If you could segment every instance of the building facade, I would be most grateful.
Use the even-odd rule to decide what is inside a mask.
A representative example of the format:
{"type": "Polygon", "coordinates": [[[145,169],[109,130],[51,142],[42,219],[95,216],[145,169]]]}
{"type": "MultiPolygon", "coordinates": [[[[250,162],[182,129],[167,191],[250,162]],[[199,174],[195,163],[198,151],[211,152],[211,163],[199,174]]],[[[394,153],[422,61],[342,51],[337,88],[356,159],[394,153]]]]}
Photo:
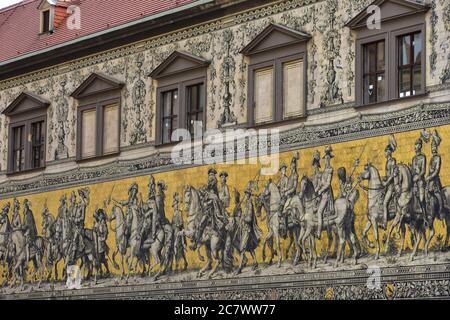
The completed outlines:
{"type": "Polygon", "coordinates": [[[450,5],[449,1],[369,0],[218,1],[214,0],[157,1],[132,5],[111,0],[108,8],[99,8],[96,0],[46,2],[28,0],[0,11],[0,204],[2,211],[0,233],[1,281],[11,285],[1,290],[2,298],[120,298],[165,299],[169,298],[342,299],[436,298],[449,297],[448,230],[450,223],[450,172],[447,168],[450,120],[450,5]],[[203,161],[179,163],[172,158],[179,137],[171,134],[178,128],[192,135],[235,131],[237,135],[266,132],[271,134],[236,145],[212,139],[189,154],[188,159],[201,153],[203,161]],[[257,160],[263,145],[275,145],[279,159],[272,175],[260,174],[264,163],[257,160]],[[81,289],[69,290],[68,282],[79,279],[69,272],[83,260],[81,289]],[[236,161],[214,163],[217,150],[236,161]],[[278,132],[278,140],[269,140],[278,132]]]}

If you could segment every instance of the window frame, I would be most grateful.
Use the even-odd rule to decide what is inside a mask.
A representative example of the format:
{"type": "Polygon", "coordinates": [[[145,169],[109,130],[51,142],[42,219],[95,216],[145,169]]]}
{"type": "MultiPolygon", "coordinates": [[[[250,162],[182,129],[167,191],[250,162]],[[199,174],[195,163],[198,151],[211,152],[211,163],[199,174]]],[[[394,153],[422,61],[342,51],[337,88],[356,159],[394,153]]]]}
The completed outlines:
{"type": "Polygon", "coordinates": [[[98,159],[106,157],[117,156],[121,151],[121,143],[120,139],[121,131],[121,96],[116,97],[112,97],[100,99],[84,104],[80,104],[77,108],[77,134],[76,161],[80,162],[83,161],[89,161],[94,159],[98,159]],[[103,140],[104,132],[104,108],[117,103],[118,109],[118,130],[117,134],[118,148],[118,152],[104,153],[104,138],[103,140]],[[83,152],[82,139],[82,113],[88,110],[92,110],[96,109],[96,132],[95,143],[96,151],[94,156],[83,157],[82,152],[83,152]]]}
{"type": "Polygon", "coordinates": [[[426,52],[426,27],[425,23],[420,25],[412,26],[400,30],[396,30],[392,32],[393,39],[392,40],[395,44],[394,53],[394,57],[396,57],[395,68],[395,90],[398,99],[402,99],[416,96],[422,94],[426,93],[426,63],[427,59],[426,52]],[[421,32],[421,44],[422,48],[421,55],[421,88],[420,92],[413,95],[407,96],[400,98],[399,73],[399,54],[400,52],[399,37],[413,34],[421,32]]]}
{"type": "MultiPolygon", "coordinates": [[[[190,73],[189,71],[183,72],[183,74],[178,76],[159,79],[157,89],[156,103],[157,109],[156,111],[155,146],[165,146],[178,143],[182,140],[174,141],[170,138],[170,142],[163,142],[162,123],[163,117],[163,94],[169,91],[178,90],[178,125],[177,129],[185,129],[189,131],[187,105],[188,105],[187,98],[187,87],[195,85],[203,84],[204,88],[203,101],[205,107],[204,107],[202,119],[203,123],[202,128],[202,132],[205,132],[206,128],[207,114],[207,83],[206,68],[203,69],[205,70],[197,69],[195,73],[190,73]]],[[[191,141],[198,137],[191,136],[191,141]]]]}
{"type": "Polygon", "coordinates": [[[298,53],[294,53],[289,50],[285,54],[275,55],[273,58],[263,61],[253,58],[254,63],[250,63],[248,67],[248,110],[247,120],[249,127],[256,127],[304,118],[306,117],[307,93],[307,55],[306,50],[298,53]],[[302,62],[303,66],[303,114],[286,118],[284,118],[284,79],[283,68],[284,64],[300,60],[302,62]],[[273,91],[273,101],[272,106],[273,120],[260,123],[255,123],[254,115],[255,103],[255,75],[257,71],[271,66],[273,70],[273,82],[274,86],[273,91]]]}
{"type": "Polygon", "coordinates": [[[43,109],[46,111],[32,114],[26,113],[9,117],[10,119],[8,133],[10,138],[8,140],[8,150],[7,173],[9,175],[14,175],[46,169],[47,133],[47,118],[46,109],[43,109]],[[43,122],[43,129],[42,131],[44,143],[43,142],[44,155],[42,160],[44,165],[37,167],[33,167],[32,150],[32,142],[28,138],[31,134],[31,125],[38,122],[43,122]],[[24,169],[17,171],[14,170],[14,146],[15,144],[14,129],[22,126],[24,127],[24,169]]]}
{"type": "Polygon", "coordinates": [[[414,16],[388,22],[383,22],[383,29],[379,30],[369,30],[367,29],[357,30],[355,66],[355,94],[356,106],[361,107],[390,102],[397,100],[410,99],[427,94],[426,89],[426,23],[423,15],[421,16],[414,16]],[[421,91],[413,95],[400,97],[399,86],[399,37],[410,34],[421,32],[422,46],[421,68],[422,72],[421,77],[422,81],[421,86],[421,91]],[[365,103],[364,99],[364,54],[365,46],[371,43],[380,41],[385,40],[385,68],[386,86],[385,99],[381,101],[365,103]]]}

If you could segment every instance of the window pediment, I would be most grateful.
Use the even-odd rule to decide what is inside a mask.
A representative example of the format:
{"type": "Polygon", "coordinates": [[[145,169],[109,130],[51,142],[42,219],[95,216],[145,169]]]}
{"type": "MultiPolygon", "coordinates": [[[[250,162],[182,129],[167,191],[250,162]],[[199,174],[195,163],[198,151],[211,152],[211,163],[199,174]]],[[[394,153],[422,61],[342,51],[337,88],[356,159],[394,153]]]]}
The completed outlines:
{"type": "Polygon", "coordinates": [[[203,68],[208,66],[210,62],[200,57],[184,52],[178,51],[174,51],[169,57],[151,72],[149,76],[156,79],[180,73],[199,68],[203,68]]]}
{"type": "Polygon", "coordinates": [[[272,23],[267,27],[246,46],[244,48],[241,53],[246,55],[250,55],[289,45],[307,41],[312,37],[307,33],[303,32],[292,29],[280,24],[272,23]]]}
{"type": "Polygon", "coordinates": [[[2,113],[7,116],[11,117],[17,115],[30,112],[39,111],[45,112],[46,108],[50,105],[50,102],[32,93],[28,92],[22,92],[2,113]]]}
{"type": "Polygon", "coordinates": [[[358,14],[345,25],[351,28],[356,29],[362,27],[366,27],[366,23],[373,14],[372,12],[368,12],[368,8],[373,5],[380,7],[381,23],[386,21],[419,13],[424,13],[430,9],[428,5],[410,1],[406,0],[376,0],[358,14]]]}
{"type": "Polygon", "coordinates": [[[93,73],[70,95],[76,99],[79,99],[98,94],[115,90],[119,90],[123,87],[123,83],[113,78],[103,74],[97,73],[93,73]]]}

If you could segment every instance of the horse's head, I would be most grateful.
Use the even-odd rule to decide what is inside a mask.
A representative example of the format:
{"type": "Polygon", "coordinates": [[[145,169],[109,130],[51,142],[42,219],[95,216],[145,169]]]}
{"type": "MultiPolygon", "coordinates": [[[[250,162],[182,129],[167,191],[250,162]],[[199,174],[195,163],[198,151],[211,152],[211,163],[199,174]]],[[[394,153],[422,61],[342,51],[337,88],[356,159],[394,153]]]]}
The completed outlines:
{"type": "Polygon", "coordinates": [[[362,171],[358,177],[359,182],[360,181],[365,180],[369,180],[371,177],[372,165],[369,163],[367,163],[364,167],[363,171],[362,171]]]}
{"type": "Polygon", "coordinates": [[[300,199],[307,198],[305,199],[309,199],[313,197],[315,192],[313,182],[305,175],[304,174],[300,182],[300,188],[299,195],[300,199]]]}
{"type": "Polygon", "coordinates": [[[273,183],[272,179],[269,179],[264,188],[263,192],[255,197],[256,214],[259,218],[261,216],[262,208],[268,205],[268,201],[271,193],[270,188],[273,183]]]}

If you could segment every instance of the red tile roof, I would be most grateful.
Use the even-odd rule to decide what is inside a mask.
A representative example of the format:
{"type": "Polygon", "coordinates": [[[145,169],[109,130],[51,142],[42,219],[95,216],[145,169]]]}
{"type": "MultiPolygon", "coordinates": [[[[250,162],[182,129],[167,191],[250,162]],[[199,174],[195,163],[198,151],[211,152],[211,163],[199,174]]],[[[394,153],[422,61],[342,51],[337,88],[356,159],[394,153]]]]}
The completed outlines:
{"type": "Polygon", "coordinates": [[[195,1],[193,0],[83,0],[73,1],[79,6],[81,14],[81,29],[77,30],[70,30],[64,22],[55,30],[53,34],[39,34],[40,28],[40,14],[38,8],[42,0],[24,0],[19,3],[0,10],[0,62],[28,53],[61,44],[68,41],[132,21],[180,6],[195,1]]]}

